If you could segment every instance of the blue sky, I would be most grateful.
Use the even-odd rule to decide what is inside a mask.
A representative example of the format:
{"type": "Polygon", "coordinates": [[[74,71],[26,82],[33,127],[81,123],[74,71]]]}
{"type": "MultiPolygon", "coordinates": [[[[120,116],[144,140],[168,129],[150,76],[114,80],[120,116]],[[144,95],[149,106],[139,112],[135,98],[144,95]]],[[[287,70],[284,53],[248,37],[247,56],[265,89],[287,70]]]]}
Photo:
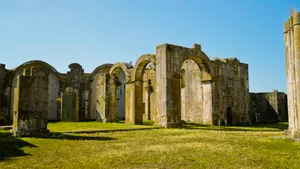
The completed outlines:
{"type": "Polygon", "coordinates": [[[204,52],[212,58],[218,57],[223,58],[236,57],[242,62],[249,64],[249,86],[251,92],[263,92],[275,89],[286,92],[285,60],[283,36],[283,24],[289,17],[288,7],[293,6],[300,8],[300,0],[180,0],[85,0],[1,0],[0,5],[0,63],[6,64],[6,68],[12,68],[30,60],[43,60],[54,66],[60,72],[68,72],[68,65],[75,62],[80,63],[87,72],[91,72],[98,66],[105,63],[126,62],[135,62],[140,55],[147,53],[155,53],[156,46],[165,43],[169,43],[189,47],[196,43],[201,44],[204,52]]]}

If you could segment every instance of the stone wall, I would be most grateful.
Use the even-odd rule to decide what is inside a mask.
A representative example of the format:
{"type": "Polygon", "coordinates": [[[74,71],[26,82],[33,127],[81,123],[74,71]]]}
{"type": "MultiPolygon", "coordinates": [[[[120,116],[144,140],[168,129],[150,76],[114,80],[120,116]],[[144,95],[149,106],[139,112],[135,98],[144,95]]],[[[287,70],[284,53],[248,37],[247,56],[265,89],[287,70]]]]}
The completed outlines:
{"type": "Polygon", "coordinates": [[[287,97],[285,93],[279,92],[273,91],[275,92],[265,93],[250,93],[250,117],[252,122],[269,122],[286,121],[288,120],[287,103],[287,97]]]}
{"type": "Polygon", "coordinates": [[[217,59],[213,61],[214,77],[215,79],[213,85],[214,94],[213,95],[213,99],[215,118],[214,117],[215,124],[236,124],[249,122],[249,97],[248,74],[248,65],[241,63],[235,58],[230,58],[228,59],[217,59]]]}

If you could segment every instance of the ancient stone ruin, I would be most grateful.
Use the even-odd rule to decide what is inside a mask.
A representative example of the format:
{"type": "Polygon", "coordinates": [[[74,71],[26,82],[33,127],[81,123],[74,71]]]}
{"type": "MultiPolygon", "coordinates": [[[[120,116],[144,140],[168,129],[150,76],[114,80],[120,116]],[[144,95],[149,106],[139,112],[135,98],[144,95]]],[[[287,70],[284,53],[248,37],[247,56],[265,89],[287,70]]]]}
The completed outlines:
{"type": "Polygon", "coordinates": [[[289,124],[289,128],[287,132],[294,138],[299,140],[300,136],[300,12],[293,14],[284,24],[284,38],[286,58],[286,64],[287,86],[288,104],[289,124]]]}
{"type": "Polygon", "coordinates": [[[189,48],[167,44],[156,46],[156,54],[147,54],[140,56],[134,65],[120,62],[113,64],[105,64],[98,67],[91,73],[85,73],[81,65],[74,63],[69,65],[70,70],[66,73],[60,73],[50,65],[42,61],[29,61],[13,69],[5,69],[5,65],[0,65],[0,108],[5,116],[5,122],[9,125],[13,120],[15,133],[27,133],[41,131],[45,131],[48,121],[70,121],[93,120],[104,122],[111,122],[123,120],[128,123],[137,124],[142,124],[144,120],[153,120],[156,125],[163,127],[180,127],[183,121],[194,122],[212,125],[229,125],[250,122],[249,107],[248,66],[235,58],[211,60],[201,49],[200,45],[196,44],[189,48]]]}
{"type": "Polygon", "coordinates": [[[251,122],[284,122],[288,121],[287,99],[287,95],[284,92],[272,91],[274,92],[258,93],[250,93],[250,114],[251,122]]]}

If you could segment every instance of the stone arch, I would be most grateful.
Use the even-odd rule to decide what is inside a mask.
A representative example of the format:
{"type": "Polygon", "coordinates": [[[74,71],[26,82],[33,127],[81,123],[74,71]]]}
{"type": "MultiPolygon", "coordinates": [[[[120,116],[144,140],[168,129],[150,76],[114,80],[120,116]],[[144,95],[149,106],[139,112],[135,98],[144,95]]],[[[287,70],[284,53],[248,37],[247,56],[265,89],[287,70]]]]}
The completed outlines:
{"type": "Polygon", "coordinates": [[[131,77],[131,73],[129,69],[132,69],[133,67],[130,63],[122,62],[118,62],[114,64],[111,68],[109,72],[109,75],[112,77],[118,74],[121,70],[124,71],[126,79],[126,81],[130,81],[131,77]]]}
{"type": "Polygon", "coordinates": [[[114,64],[104,64],[99,66],[91,73],[89,77],[90,87],[88,100],[85,100],[85,105],[89,104],[88,108],[89,106],[88,114],[86,115],[88,119],[94,119],[98,121],[106,121],[105,105],[107,105],[106,96],[107,83],[106,85],[107,75],[105,74],[109,73],[110,70],[113,65],[114,64]]]}
{"type": "MultiPolygon", "coordinates": [[[[141,56],[140,56],[138,60],[137,60],[133,70],[133,79],[132,77],[134,84],[134,101],[132,105],[130,105],[134,108],[132,112],[133,114],[134,112],[134,123],[137,124],[142,124],[143,122],[143,116],[144,108],[145,108],[143,104],[143,75],[146,67],[151,61],[154,65],[155,67],[156,63],[156,59],[154,54],[145,54],[141,56]]],[[[148,101],[148,104],[150,104],[150,101],[148,101]]],[[[148,105],[148,108],[150,108],[150,105],[148,105]]]]}
{"type": "Polygon", "coordinates": [[[194,61],[200,69],[201,73],[201,81],[203,85],[203,102],[205,110],[204,117],[204,123],[208,124],[212,124],[212,96],[213,64],[205,53],[201,50],[201,46],[195,43],[192,48],[188,48],[180,46],[169,44],[164,44],[156,47],[156,58],[157,63],[156,68],[158,73],[157,80],[158,105],[158,109],[159,117],[157,122],[159,126],[166,127],[181,127],[181,91],[180,87],[181,75],[181,67],[184,61],[190,59],[194,61]]]}
{"type": "Polygon", "coordinates": [[[136,80],[140,80],[142,79],[142,75],[145,68],[147,64],[149,64],[151,61],[155,66],[156,62],[155,54],[145,54],[141,56],[140,56],[138,60],[136,61],[133,71],[133,78],[134,82],[136,80]]]}
{"type": "MultiPolygon", "coordinates": [[[[180,59],[180,67],[182,66],[184,62],[188,60],[192,60],[198,67],[200,71],[201,89],[200,93],[199,94],[203,95],[199,97],[202,97],[197,99],[203,100],[202,101],[202,105],[197,108],[203,110],[203,115],[202,115],[195,119],[195,122],[200,122],[206,124],[212,124],[213,120],[212,115],[212,105],[213,107],[212,100],[212,82],[211,84],[212,79],[212,75],[210,67],[211,63],[210,59],[208,57],[205,53],[201,51],[199,55],[193,55],[184,57],[183,56],[181,61],[180,59]]],[[[180,91],[180,99],[182,93],[180,91]]],[[[180,102],[181,106],[182,106],[181,100],[180,102]]],[[[182,111],[179,115],[181,116],[182,111]]]]}
{"type": "Polygon", "coordinates": [[[189,59],[194,61],[198,66],[201,71],[201,77],[202,81],[207,81],[212,80],[212,76],[210,68],[211,62],[207,55],[203,52],[201,50],[200,55],[196,56],[192,56],[194,55],[184,57],[181,59],[179,65],[182,65],[184,61],[189,60],[189,59]]]}
{"type": "Polygon", "coordinates": [[[114,65],[112,64],[106,63],[108,64],[103,64],[94,69],[92,73],[90,75],[90,80],[94,80],[93,79],[95,76],[96,75],[99,73],[108,73],[112,67],[114,65]]]}
{"type": "Polygon", "coordinates": [[[31,60],[33,61],[28,61],[24,63],[13,69],[12,68],[13,72],[13,78],[17,72],[18,73],[21,70],[25,68],[28,68],[32,66],[37,65],[42,66],[48,69],[49,70],[50,70],[60,79],[61,79],[60,77],[60,73],[52,66],[46,62],[39,60],[31,60]]]}
{"type": "Polygon", "coordinates": [[[14,69],[13,70],[12,80],[11,85],[12,83],[11,96],[11,103],[10,114],[13,115],[13,108],[14,102],[18,103],[18,98],[14,97],[18,95],[15,95],[18,90],[18,77],[21,75],[31,76],[31,75],[33,68],[38,68],[47,72],[45,75],[48,76],[48,98],[47,103],[48,101],[47,108],[48,116],[48,120],[52,120],[56,121],[59,120],[59,104],[57,100],[58,96],[59,97],[61,85],[60,83],[61,79],[60,73],[53,67],[49,64],[43,61],[37,60],[33,60],[24,63],[14,69]]]}
{"type": "Polygon", "coordinates": [[[109,117],[110,121],[119,121],[118,117],[122,119],[124,115],[125,117],[125,121],[130,123],[130,119],[129,115],[130,115],[128,106],[127,106],[131,96],[128,90],[127,83],[131,81],[131,69],[133,68],[131,64],[122,62],[118,62],[112,66],[109,72],[109,84],[108,93],[110,102],[109,107],[109,117]],[[122,76],[124,72],[124,77],[121,78],[121,74],[122,76]],[[123,97],[118,97],[121,95],[123,97]]]}

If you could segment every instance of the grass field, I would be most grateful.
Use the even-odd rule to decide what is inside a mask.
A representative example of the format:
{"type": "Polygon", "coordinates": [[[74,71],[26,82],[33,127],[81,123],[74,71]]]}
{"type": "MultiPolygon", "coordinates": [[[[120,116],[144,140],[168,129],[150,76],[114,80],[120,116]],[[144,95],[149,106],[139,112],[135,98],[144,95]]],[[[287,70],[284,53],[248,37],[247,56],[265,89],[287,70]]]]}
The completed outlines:
{"type": "Polygon", "coordinates": [[[71,134],[65,135],[59,132],[64,132],[76,130],[115,129],[121,128],[132,129],[139,127],[143,128],[146,126],[136,126],[125,124],[107,124],[91,122],[80,123],[57,123],[49,124],[49,129],[53,132],[49,138],[15,138],[4,132],[0,133],[0,155],[6,158],[0,160],[0,168],[299,168],[300,150],[300,143],[294,142],[287,138],[283,134],[283,129],[287,128],[287,123],[267,124],[262,124],[250,126],[234,126],[230,127],[204,126],[196,124],[187,124],[181,129],[152,129],[136,131],[108,132],[101,132],[90,134],[71,134]]]}
{"type": "Polygon", "coordinates": [[[134,125],[123,123],[109,123],[89,122],[62,122],[52,123],[48,123],[48,129],[52,132],[69,132],[88,131],[108,130],[113,130],[132,129],[150,128],[154,127],[151,122],[147,121],[145,121],[145,124],[147,125],[134,125]]]}

